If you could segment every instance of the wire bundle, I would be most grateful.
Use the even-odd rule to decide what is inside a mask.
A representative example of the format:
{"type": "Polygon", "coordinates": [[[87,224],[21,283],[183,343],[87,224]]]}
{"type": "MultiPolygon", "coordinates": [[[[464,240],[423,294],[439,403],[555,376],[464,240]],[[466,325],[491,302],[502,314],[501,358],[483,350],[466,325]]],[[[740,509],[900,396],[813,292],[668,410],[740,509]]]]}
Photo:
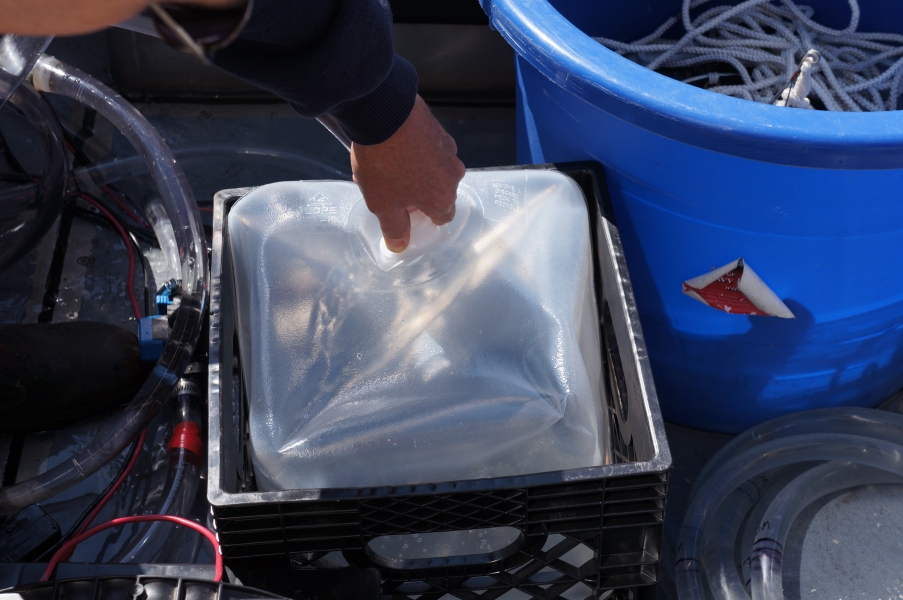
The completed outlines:
{"type": "Polygon", "coordinates": [[[682,69],[703,65],[730,66],[736,73],[713,72],[682,79],[686,84],[705,79],[710,91],[764,103],[773,103],[790,84],[802,59],[810,49],[817,50],[822,58],[812,72],[812,94],[830,111],[873,111],[896,110],[903,87],[903,35],[886,33],[858,33],[860,10],[857,0],[848,0],[851,10],[850,24],[842,30],[828,28],[812,20],[815,10],[809,6],[795,4],[792,0],[747,0],[737,5],[713,7],[692,18],[690,12],[713,0],[684,0],[680,14],[667,20],[652,33],[631,43],[604,38],[594,38],[610,49],[653,70],[682,69]],[[687,33],[679,40],[662,39],[667,31],[680,23],[687,33]],[[719,85],[721,77],[738,76],[743,82],[735,85],[719,85]]]}

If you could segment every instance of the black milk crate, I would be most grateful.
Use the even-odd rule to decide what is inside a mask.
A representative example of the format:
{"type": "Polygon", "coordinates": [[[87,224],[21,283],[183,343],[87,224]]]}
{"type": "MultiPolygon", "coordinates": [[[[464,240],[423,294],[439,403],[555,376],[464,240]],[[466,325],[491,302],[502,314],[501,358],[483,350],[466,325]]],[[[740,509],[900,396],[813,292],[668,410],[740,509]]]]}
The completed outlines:
{"type": "Polygon", "coordinates": [[[381,572],[383,597],[437,600],[447,595],[465,600],[485,600],[619,598],[643,600],[655,598],[663,530],[667,477],[671,459],[619,235],[614,223],[603,168],[595,162],[510,168],[556,169],[576,180],[586,197],[596,251],[594,265],[608,394],[608,419],[611,465],[515,477],[378,488],[302,490],[260,492],[256,489],[248,449],[247,409],[234,319],[233,283],[226,216],[233,203],[251,189],[226,190],[215,195],[210,321],[210,420],[208,497],[225,562],[233,567],[281,564],[295,568],[376,567],[381,572]],[[503,550],[452,557],[394,561],[369,550],[368,543],[382,536],[477,530],[503,528],[517,535],[503,550]]]}

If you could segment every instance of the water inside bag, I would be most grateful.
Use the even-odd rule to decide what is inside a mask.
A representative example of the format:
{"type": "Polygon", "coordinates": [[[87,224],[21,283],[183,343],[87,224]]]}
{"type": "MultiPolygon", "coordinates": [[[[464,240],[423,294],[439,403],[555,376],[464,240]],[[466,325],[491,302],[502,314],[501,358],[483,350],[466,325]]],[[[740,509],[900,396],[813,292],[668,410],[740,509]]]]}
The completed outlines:
{"type": "Polygon", "coordinates": [[[395,255],[381,251],[379,221],[365,207],[358,186],[347,182],[282,182],[257,188],[236,203],[227,217],[235,281],[241,361],[248,401],[252,461],[259,490],[314,489],[400,485],[521,475],[601,465],[607,461],[608,436],[603,415],[605,405],[588,213],[582,192],[570,178],[549,170],[469,172],[459,187],[455,221],[430,233],[422,249],[395,255]]]}

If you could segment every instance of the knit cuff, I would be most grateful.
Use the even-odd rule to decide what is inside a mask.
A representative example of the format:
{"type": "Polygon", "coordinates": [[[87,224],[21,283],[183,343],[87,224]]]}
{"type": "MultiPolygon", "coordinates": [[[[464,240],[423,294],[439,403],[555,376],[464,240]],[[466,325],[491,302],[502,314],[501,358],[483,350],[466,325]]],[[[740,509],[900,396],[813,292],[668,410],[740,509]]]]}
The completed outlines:
{"type": "Polygon", "coordinates": [[[417,91],[417,74],[415,68],[407,60],[395,55],[391,70],[383,82],[373,91],[360,98],[342,103],[330,112],[342,125],[346,133],[353,142],[363,145],[374,145],[386,141],[397,131],[406,120],[414,107],[417,91]]]}

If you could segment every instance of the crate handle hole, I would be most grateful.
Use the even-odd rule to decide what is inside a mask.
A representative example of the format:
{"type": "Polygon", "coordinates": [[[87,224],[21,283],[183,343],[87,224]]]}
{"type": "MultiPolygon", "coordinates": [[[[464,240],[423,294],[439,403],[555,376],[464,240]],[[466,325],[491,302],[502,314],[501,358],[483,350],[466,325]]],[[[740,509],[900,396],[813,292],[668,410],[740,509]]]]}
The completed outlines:
{"type": "Polygon", "coordinates": [[[405,570],[464,565],[485,564],[505,559],[515,554],[524,541],[524,535],[519,529],[507,526],[499,527],[453,531],[391,535],[381,536],[373,539],[366,546],[365,550],[368,557],[379,566],[394,569],[405,570]]]}

